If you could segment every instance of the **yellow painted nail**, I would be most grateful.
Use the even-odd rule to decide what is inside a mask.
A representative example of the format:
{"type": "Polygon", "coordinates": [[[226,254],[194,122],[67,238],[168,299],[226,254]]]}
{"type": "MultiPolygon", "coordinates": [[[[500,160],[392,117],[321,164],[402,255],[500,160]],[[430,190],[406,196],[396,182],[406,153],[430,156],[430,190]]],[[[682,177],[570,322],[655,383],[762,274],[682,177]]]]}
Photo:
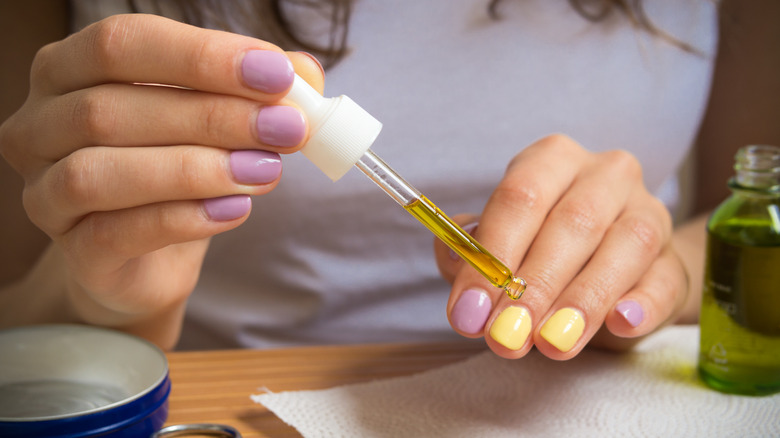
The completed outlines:
{"type": "Polygon", "coordinates": [[[527,310],[523,307],[518,307],[512,306],[503,310],[495,320],[490,329],[490,336],[496,341],[507,348],[514,350],[522,348],[526,341],[531,330],[531,319],[527,310]]]}
{"type": "Polygon", "coordinates": [[[554,313],[550,319],[543,326],[540,333],[543,338],[562,352],[567,352],[572,348],[583,334],[585,323],[583,315],[577,310],[569,308],[563,308],[554,313]]]}

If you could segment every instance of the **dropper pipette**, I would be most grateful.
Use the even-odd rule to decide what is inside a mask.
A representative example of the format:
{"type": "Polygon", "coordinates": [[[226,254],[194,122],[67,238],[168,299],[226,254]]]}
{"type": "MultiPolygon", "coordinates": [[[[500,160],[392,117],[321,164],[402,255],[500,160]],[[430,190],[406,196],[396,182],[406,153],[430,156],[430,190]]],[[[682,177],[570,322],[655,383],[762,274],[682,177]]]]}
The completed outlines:
{"type": "Polygon", "coordinates": [[[301,152],[335,182],[354,165],[372,180],[400,205],[422,223],[451,249],[474,268],[495,286],[502,289],[513,300],[520,299],[527,286],[526,280],[514,275],[510,269],[443,213],[440,209],[406,181],[380,158],[369,149],[381,130],[382,124],[346,96],[325,99],[296,74],[295,82],[287,98],[297,104],[306,115],[310,126],[310,137],[301,152]]]}

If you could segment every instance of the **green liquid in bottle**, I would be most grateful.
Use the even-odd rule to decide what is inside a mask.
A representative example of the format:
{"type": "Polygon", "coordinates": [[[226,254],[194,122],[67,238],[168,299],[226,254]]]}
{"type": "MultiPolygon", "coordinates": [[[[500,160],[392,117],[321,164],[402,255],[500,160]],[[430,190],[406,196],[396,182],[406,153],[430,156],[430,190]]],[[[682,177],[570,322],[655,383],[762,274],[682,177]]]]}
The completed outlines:
{"type": "MultiPolygon", "coordinates": [[[[713,254],[721,257],[709,257],[700,318],[701,332],[699,369],[703,380],[709,385],[722,391],[746,394],[759,394],[772,393],[780,390],[780,242],[775,246],[755,247],[732,244],[717,234],[710,232],[708,246],[713,254]]],[[[739,229],[731,227],[726,233],[739,229]]]]}
{"type": "MultiPolygon", "coordinates": [[[[701,332],[699,362],[699,373],[703,381],[711,387],[724,392],[755,395],[768,394],[780,391],[780,193],[778,185],[756,187],[742,184],[739,175],[730,184],[734,194],[715,211],[708,224],[707,254],[700,321],[701,332]]],[[[776,153],[780,158],[780,149],[776,153]]]]}

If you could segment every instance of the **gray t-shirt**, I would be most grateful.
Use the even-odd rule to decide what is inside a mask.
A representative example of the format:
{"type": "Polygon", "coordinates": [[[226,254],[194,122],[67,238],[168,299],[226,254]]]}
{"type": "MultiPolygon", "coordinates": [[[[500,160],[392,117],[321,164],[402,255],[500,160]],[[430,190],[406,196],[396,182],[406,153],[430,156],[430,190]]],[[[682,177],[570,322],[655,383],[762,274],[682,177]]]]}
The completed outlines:
{"type": "MultiPolygon", "coordinates": [[[[636,29],[620,12],[599,23],[588,22],[565,1],[533,0],[501,2],[501,20],[488,19],[485,2],[469,0],[384,1],[362,0],[355,3],[349,34],[350,55],[326,74],[326,96],[347,94],[385,125],[372,149],[449,215],[480,212],[511,158],[534,140],[551,133],[565,133],[591,150],[627,149],[643,163],[645,184],[671,207],[677,202],[676,174],[692,144],[707,101],[717,39],[716,5],[710,1],[649,0],[642,3],[653,24],[699,50],[700,54],[687,52],[667,40],[636,29]]],[[[439,275],[433,257],[431,234],[355,168],[334,184],[300,154],[284,157],[282,182],[271,194],[254,198],[252,216],[243,226],[213,238],[197,288],[190,300],[180,348],[272,347],[303,344],[441,340],[455,338],[444,314],[450,287],[439,275]]],[[[76,27],[92,19],[111,1],[79,0],[76,27]]]]}

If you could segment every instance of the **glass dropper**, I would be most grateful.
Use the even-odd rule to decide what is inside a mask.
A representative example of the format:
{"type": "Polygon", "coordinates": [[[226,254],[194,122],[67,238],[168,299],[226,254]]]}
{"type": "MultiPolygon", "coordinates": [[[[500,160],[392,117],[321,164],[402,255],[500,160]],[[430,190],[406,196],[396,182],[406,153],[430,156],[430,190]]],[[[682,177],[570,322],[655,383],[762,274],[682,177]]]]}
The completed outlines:
{"type": "Polygon", "coordinates": [[[422,223],[459,256],[467,262],[495,286],[502,289],[513,300],[519,299],[528,285],[523,278],[515,276],[507,267],[447,216],[420,192],[412,186],[380,158],[369,149],[381,130],[381,123],[346,96],[325,98],[296,75],[293,86],[286,98],[298,105],[308,119],[310,135],[301,152],[331,179],[335,181],[342,177],[352,166],[356,166],[408,212],[422,223]]]}
{"type": "Polygon", "coordinates": [[[495,286],[503,289],[511,299],[516,300],[521,297],[527,285],[524,279],[514,276],[511,270],[489,252],[478,242],[454,222],[433,203],[407,182],[370,149],[363,154],[355,165],[408,212],[422,223],[437,237],[487,279],[495,286]]]}

